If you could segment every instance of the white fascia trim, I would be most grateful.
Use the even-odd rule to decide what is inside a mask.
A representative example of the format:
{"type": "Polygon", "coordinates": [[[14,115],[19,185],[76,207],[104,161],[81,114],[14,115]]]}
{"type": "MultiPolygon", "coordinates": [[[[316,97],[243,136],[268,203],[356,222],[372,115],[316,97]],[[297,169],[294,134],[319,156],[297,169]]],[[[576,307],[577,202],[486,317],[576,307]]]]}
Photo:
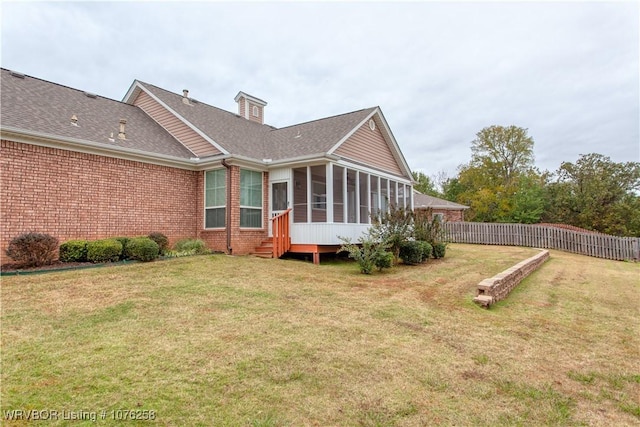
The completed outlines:
{"type": "Polygon", "coordinates": [[[339,166],[356,170],[361,171],[384,178],[403,183],[409,185],[413,185],[413,180],[390,173],[377,169],[365,166],[359,163],[351,162],[347,158],[342,158],[334,163],[339,166]]]}
{"type": "Polygon", "coordinates": [[[379,117],[395,149],[394,156],[400,163],[408,177],[412,180],[412,175],[411,170],[391,130],[382,112],[379,108],[376,108],[376,112],[379,113],[379,117]]]}
{"type": "Polygon", "coordinates": [[[313,163],[323,164],[329,161],[335,161],[339,160],[339,156],[329,155],[323,152],[318,154],[308,155],[278,160],[267,163],[270,166],[285,167],[289,166],[306,165],[313,163]]]}
{"type": "Polygon", "coordinates": [[[210,143],[221,152],[228,155],[230,153],[217,143],[199,129],[184,118],[174,110],[172,109],[153,94],[147,89],[143,85],[136,81],[136,85],[164,108],[203,138],[210,143]]]}
{"type": "Polygon", "coordinates": [[[8,127],[0,128],[0,138],[10,141],[65,150],[70,151],[103,156],[159,165],[191,170],[198,170],[196,162],[191,159],[187,159],[161,154],[152,154],[139,150],[123,147],[115,147],[105,144],[74,138],[61,138],[54,135],[38,132],[29,131],[8,127]]]}
{"type": "Polygon", "coordinates": [[[122,102],[132,105],[133,102],[135,98],[134,94],[136,94],[136,93],[139,88],[139,82],[136,78],[136,80],[134,80],[129,89],[125,95],[122,100],[122,102]]]}

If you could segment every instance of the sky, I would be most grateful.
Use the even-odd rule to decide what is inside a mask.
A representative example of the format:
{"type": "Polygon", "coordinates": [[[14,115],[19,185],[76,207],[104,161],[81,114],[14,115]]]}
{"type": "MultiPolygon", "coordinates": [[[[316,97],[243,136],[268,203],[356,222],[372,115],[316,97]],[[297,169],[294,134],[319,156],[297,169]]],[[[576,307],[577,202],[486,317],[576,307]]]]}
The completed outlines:
{"type": "Polygon", "coordinates": [[[236,113],[235,95],[241,90],[266,101],[265,122],[277,128],[379,105],[411,169],[432,176],[456,176],[458,166],[471,161],[471,141],[482,128],[494,125],[525,127],[534,141],[535,164],[541,170],[556,171],[563,161],[575,162],[581,154],[600,153],[617,162],[640,161],[639,25],[640,3],[635,1],[603,2],[447,2],[421,1],[389,2],[211,2],[17,2],[1,0],[1,67],[121,101],[135,78],[180,94],[187,88],[192,98],[236,113]]]}

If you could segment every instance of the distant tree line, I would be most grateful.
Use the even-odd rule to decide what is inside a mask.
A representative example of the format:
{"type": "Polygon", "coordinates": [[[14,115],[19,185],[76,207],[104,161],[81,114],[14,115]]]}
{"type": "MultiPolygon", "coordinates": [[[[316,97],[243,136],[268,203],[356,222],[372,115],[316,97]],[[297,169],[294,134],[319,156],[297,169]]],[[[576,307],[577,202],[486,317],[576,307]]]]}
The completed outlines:
{"type": "Polygon", "coordinates": [[[471,144],[472,155],[469,163],[460,165],[456,177],[441,177],[438,183],[421,172],[414,173],[415,187],[418,191],[470,206],[465,216],[466,220],[482,222],[549,223],[562,223],[614,235],[640,237],[640,162],[614,162],[608,157],[595,153],[581,155],[575,163],[563,162],[555,172],[541,172],[535,167],[533,151],[534,141],[527,133],[527,129],[514,126],[491,126],[480,130],[471,144]]]}

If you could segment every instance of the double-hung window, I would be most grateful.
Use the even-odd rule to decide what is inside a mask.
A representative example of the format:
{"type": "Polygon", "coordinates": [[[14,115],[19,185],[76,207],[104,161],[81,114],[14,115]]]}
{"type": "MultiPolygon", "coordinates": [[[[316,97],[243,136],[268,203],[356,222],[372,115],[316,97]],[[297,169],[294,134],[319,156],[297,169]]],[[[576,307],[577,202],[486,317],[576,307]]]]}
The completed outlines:
{"type": "Polygon", "coordinates": [[[263,183],[263,173],[245,169],[240,169],[240,227],[247,228],[262,228],[262,211],[263,199],[262,195],[263,183]]]}
{"type": "Polygon", "coordinates": [[[226,208],[226,169],[218,169],[205,172],[205,228],[221,228],[225,227],[226,208]]]}

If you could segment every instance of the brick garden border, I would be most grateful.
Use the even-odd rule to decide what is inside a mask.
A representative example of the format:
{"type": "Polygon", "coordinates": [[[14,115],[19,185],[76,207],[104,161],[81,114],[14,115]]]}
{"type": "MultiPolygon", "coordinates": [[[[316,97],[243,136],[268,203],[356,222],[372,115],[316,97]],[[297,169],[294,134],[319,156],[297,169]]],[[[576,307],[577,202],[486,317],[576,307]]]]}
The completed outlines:
{"type": "Polygon", "coordinates": [[[541,252],[494,276],[483,280],[477,285],[476,296],[473,301],[483,307],[488,308],[492,304],[507,297],[510,292],[525,278],[542,265],[549,257],[549,250],[542,250],[541,252]]]}

